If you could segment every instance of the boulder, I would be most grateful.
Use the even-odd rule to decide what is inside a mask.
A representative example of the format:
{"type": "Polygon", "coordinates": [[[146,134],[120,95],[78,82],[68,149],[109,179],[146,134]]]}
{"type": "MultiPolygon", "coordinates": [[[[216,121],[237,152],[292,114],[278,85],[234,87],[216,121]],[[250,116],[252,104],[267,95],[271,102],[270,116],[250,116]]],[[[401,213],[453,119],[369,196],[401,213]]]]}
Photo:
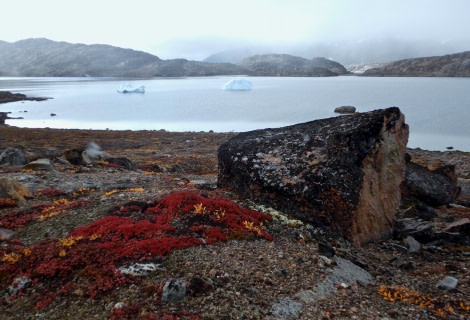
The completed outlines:
{"type": "Polygon", "coordinates": [[[187,284],[185,281],[181,281],[177,279],[171,279],[164,284],[162,295],[162,301],[168,303],[175,303],[180,301],[183,300],[186,295],[187,288],[187,284]]]}
{"type": "Polygon", "coordinates": [[[84,163],[84,161],[82,157],[82,153],[85,151],[82,149],[71,149],[64,152],[64,155],[67,161],[74,165],[80,165],[84,164],[86,165],[88,163],[84,163]]]}
{"type": "Polygon", "coordinates": [[[17,148],[15,148],[7,147],[0,155],[0,164],[17,165],[23,165],[27,163],[28,161],[25,153],[21,150],[17,148]]]}
{"type": "Polygon", "coordinates": [[[220,146],[218,153],[219,172],[218,177],[218,187],[229,187],[242,195],[290,214],[305,222],[318,226],[328,226],[357,245],[390,236],[396,213],[401,201],[400,186],[405,174],[405,156],[409,129],[405,123],[404,116],[397,107],[363,113],[358,113],[348,117],[337,117],[309,122],[286,127],[251,131],[239,134],[220,146]]]}
{"type": "Polygon", "coordinates": [[[335,108],[334,112],[336,113],[345,114],[352,114],[356,112],[356,107],[352,106],[343,106],[335,108]]]}
{"type": "Polygon", "coordinates": [[[23,204],[26,200],[26,198],[31,198],[34,196],[31,192],[27,187],[13,179],[5,177],[0,177],[0,198],[4,198],[11,199],[15,200],[23,204]]]}
{"type": "Polygon", "coordinates": [[[455,166],[451,165],[445,165],[431,171],[431,170],[416,163],[408,162],[406,166],[406,172],[405,179],[400,187],[401,189],[404,203],[411,203],[422,202],[431,206],[436,207],[454,202],[461,193],[461,189],[458,185],[458,180],[455,171],[455,166]]]}
{"type": "Polygon", "coordinates": [[[121,168],[131,170],[135,167],[134,166],[131,160],[125,157],[109,157],[105,158],[105,160],[108,164],[108,166],[119,168],[121,168]]]}
{"type": "Polygon", "coordinates": [[[39,159],[26,164],[23,168],[23,169],[28,170],[39,171],[43,170],[44,171],[55,171],[55,169],[52,163],[49,159],[39,159]]]}

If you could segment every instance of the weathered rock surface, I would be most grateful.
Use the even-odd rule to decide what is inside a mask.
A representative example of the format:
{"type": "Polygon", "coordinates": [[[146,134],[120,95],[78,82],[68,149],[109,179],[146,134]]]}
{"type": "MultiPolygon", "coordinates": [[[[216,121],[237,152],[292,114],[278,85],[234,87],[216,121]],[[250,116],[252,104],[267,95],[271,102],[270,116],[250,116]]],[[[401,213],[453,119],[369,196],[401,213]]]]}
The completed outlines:
{"type": "Polygon", "coordinates": [[[239,193],[293,215],[302,220],[317,225],[328,225],[345,237],[357,245],[391,235],[396,212],[401,200],[399,186],[404,178],[406,145],[408,137],[408,127],[404,121],[404,116],[397,107],[393,107],[346,117],[338,117],[304,123],[282,128],[259,130],[242,133],[234,137],[220,147],[218,151],[219,172],[218,177],[219,186],[230,187],[239,193]]]}

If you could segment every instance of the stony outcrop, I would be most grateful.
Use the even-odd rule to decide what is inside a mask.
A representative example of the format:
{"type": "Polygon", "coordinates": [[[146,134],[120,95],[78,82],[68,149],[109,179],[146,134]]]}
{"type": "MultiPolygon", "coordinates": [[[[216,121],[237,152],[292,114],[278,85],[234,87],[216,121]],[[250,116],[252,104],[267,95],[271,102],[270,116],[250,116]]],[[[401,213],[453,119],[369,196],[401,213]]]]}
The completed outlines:
{"type": "Polygon", "coordinates": [[[367,69],[363,74],[365,76],[425,76],[448,77],[466,77],[470,76],[470,51],[442,56],[426,57],[400,60],[378,68],[367,69]]]}
{"type": "Polygon", "coordinates": [[[399,187],[405,175],[405,158],[408,135],[408,127],[404,121],[404,116],[397,107],[315,121],[282,128],[259,130],[242,133],[234,137],[220,147],[218,151],[219,172],[218,183],[220,187],[229,187],[241,194],[276,208],[315,225],[327,225],[357,245],[390,236],[396,212],[401,200],[399,187]]]}

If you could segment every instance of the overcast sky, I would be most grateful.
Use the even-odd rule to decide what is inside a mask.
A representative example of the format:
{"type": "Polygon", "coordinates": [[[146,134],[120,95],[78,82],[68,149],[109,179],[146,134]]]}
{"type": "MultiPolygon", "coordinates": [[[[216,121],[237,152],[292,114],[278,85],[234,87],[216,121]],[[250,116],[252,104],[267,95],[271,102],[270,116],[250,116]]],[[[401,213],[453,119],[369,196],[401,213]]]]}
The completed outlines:
{"type": "Polygon", "coordinates": [[[403,39],[432,39],[440,41],[463,41],[470,45],[470,0],[235,0],[231,1],[217,0],[28,0],[10,0],[1,3],[0,40],[11,42],[23,39],[43,37],[58,41],[91,44],[100,43],[149,52],[165,59],[176,58],[200,59],[208,55],[242,42],[266,45],[290,45],[308,42],[341,41],[357,41],[380,37],[391,37],[403,39]]]}

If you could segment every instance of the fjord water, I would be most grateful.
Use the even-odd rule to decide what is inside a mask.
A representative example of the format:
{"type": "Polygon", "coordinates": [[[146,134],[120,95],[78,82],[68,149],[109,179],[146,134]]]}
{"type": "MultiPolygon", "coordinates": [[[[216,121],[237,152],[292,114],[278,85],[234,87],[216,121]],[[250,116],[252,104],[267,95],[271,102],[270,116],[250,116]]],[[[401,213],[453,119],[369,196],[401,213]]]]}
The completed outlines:
{"type": "Polygon", "coordinates": [[[42,102],[28,101],[0,105],[0,111],[12,111],[11,117],[23,117],[23,120],[7,120],[7,124],[21,127],[132,130],[205,131],[213,130],[217,132],[242,131],[289,125],[338,115],[333,112],[336,107],[344,105],[353,105],[361,112],[394,106],[401,108],[410,127],[409,147],[431,150],[444,150],[448,147],[464,151],[470,151],[470,78],[384,78],[347,76],[320,78],[242,77],[253,82],[253,90],[240,92],[221,90],[222,86],[235,77],[220,77],[186,78],[125,79],[107,78],[0,78],[0,90],[23,93],[29,96],[54,98],[42,102]],[[121,94],[116,92],[120,85],[129,82],[136,86],[145,85],[146,94],[121,94]]]}

